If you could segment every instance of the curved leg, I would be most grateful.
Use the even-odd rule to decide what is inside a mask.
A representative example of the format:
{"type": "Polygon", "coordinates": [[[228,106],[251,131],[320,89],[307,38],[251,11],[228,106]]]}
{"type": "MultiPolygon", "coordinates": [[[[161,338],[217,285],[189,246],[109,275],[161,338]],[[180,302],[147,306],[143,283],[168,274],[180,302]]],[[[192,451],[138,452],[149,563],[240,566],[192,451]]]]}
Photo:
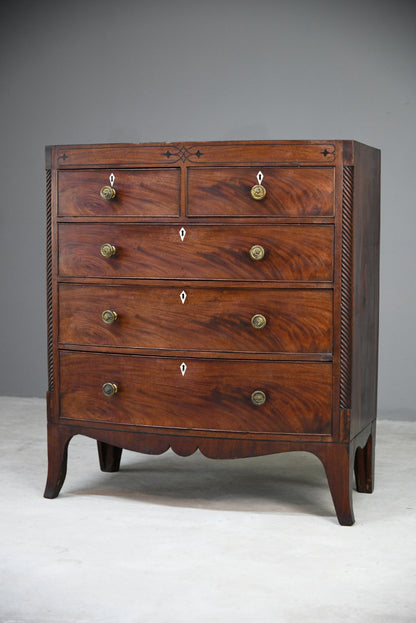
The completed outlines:
{"type": "Polygon", "coordinates": [[[358,447],[356,451],[354,466],[356,485],[357,491],[365,493],[372,493],[374,486],[374,472],[375,450],[375,423],[372,426],[370,435],[364,447],[358,447]]]}
{"type": "Polygon", "coordinates": [[[352,526],[355,520],[353,512],[352,501],[352,461],[350,461],[350,449],[349,444],[328,444],[324,451],[320,457],[324,465],[331,494],[339,523],[346,526],[352,526]]]}
{"type": "Polygon", "coordinates": [[[103,442],[97,441],[98,452],[99,456],[100,467],[103,472],[116,472],[119,470],[122,451],[122,448],[117,447],[103,442]]]}
{"type": "Polygon", "coordinates": [[[57,497],[65,480],[67,468],[67,462],[68,446],[73,434],[65,430],[54,424],[48,423],[48,472],[47,481],[44,494],[44,498],[53,498],[57,497]]]}

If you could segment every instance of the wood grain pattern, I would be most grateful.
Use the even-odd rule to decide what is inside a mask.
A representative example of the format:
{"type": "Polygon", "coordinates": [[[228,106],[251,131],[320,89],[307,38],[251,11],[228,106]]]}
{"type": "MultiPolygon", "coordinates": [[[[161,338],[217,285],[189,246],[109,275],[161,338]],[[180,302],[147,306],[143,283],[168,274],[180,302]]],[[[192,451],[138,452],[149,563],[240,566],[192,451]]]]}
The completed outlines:
{"type": "Polygon", "coordinates": [[[283,216],[291,217],[310,216],[332,216],[334,212],[334,168],[318,168],[262,167],[264,178],[262,184],[267,190],[265,198],[259,201],[252,198],[250,193],[251,187],[258,183],[256,178],[259,167],[245,167],[196,168],[189,167],[187,182],[187,215],[192,216],[242,216],[246,217],[283,216]]]}
{"type": "Polygon", "coordinates": [[[174,285],[152,286],[105,286],[61,284],[59,290],[59,342],[70,344],[163,349],[189,350],[240,351],[272,353],[332,353],[332,290],[259,289],[236,287],[218,288],[204,287],[180,282],[174,285]],[[101,313],[107,309],[116,311],[118,318],[112,325],[106,325],[101,319],[101,313]],[[265,329],[254,329],[250,319],[257,313],[263,314],[267,321],[265,329]],[[185,304],[181,302],[180,292],[186,292],[185,304]]]}
{"type": "Polygon", "coordinates": [[[186,236],[182,243],[179,235],[180,225],[142,225],[88,224],[60,223],[59,228],[59,271],[61,276],[82,277],[193,279],[223,279],[255,281],[262,280],[320,281],[331,282],[333,277],[333,226],[329,225],[223,226],[213,225],[209,227],[185,222],[186,236]],[[267,253],[262,261],[253,261],[248,252],[254,244],[261,244],[267,253]],[[117,247],[117,255],[109,259],[103,258],[100,253],[100,246],[105,243],[110,243],[117,247]]]}
{"type": "Polygon", "coordinates": [[[328,363],[246,362],[193,359],[184,360],[187,366],[185,376],[180,371],[181,360],[174,358],[143,357],[79,353],[63,351],[60,356],[61,392],[61,418],[164,427],[251,432],[268,432],[322,434],[330,434],[332,409],[332,366],[328,363]],[[268,398],[264,405],[254,406],[251,401],[251,393],[258,389],[264,391],[268,398]],[[119,389],[117,394],[109,399],[103,395],[101,388],[105,382],[115,383],[119,389]]]}
{"type": "Polygon", "coordinates": [[[121,170],[112,169],[81,171],[59,171],[58,214],[63,216],[179,216],[180,169],[164,169],[121,170]],[[111,200],[105,200],[100,195],[101,187],[110,185],[109,177],[112,172],[115,176],[114,188],[117,196],[111,200]]]}

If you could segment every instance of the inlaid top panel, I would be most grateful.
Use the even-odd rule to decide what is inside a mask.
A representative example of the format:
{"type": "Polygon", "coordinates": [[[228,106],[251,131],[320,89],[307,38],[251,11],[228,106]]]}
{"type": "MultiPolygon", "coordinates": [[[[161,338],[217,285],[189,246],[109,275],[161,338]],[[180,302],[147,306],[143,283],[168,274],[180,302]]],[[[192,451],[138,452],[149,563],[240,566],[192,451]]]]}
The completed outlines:
{"type": "Polygon", "coordinates": [[[251,165],[256,163],[273,164],[310,164],[326,166],[332,166],[342,157],[343,141],[226,141],[224,142],[205,142],[145,143],[74,145],[51,146],[46,148],[46,167],[59,169],[115,166],[113,167],[162,166],[200,165],[205,166],[213,164],[219,165],[240,164],[251,165]]]}

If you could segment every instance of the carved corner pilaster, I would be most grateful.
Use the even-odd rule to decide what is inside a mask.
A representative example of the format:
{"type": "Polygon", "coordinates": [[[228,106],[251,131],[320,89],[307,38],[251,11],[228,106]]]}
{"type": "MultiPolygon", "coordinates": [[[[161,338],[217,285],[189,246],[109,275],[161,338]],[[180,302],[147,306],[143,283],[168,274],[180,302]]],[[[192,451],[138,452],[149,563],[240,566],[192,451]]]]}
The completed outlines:
{"type": "Polygon", "coordinates": [[[52,195],[51,186],[52,174],[51,169],[47,169],[46,172],[46,261],[47,293],[47,348],[48,370],[48,391],[53,393],[54,385],[53,362],[53,319],[52,296],[52,208],[52,195]]]}
{"type": "Polygon", "coordinates": [[[351,364],[352,342],[352,303],[353,231],[353,166],[344,166],[343,172],[342,217],[342,247],[341,270],[341,332],[340,355],[340,409],[351,409],[351,364]]]}

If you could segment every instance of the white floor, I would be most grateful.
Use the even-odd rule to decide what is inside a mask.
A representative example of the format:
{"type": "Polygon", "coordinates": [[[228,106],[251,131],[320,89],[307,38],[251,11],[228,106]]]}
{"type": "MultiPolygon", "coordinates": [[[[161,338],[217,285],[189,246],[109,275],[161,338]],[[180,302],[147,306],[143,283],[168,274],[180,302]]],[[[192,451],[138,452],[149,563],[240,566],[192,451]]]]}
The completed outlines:
{"type": "Polygon", "coordinates": [[[110,474],[99,471],[95,441],[78,436],[70,442],[67,480],[59,497],[53,501],[42,498],[46,475],[46,445],[45,402],[39,399],[0,398],[0,468],[2,509],[0,513],[0,623],[170,623],[194,621],[212,623],[383,622],[416,622],[416,518],[415,489],[416,423],[379,421],[376,451],[376,489],[372,495],[354,493],[355,526],[338,526],[323,469],[318,459],[304,452],[232,461],[210,461],[199,454],[183,459],[169,452],[157,458],[124,451],[120,473],[110,474]]]}

